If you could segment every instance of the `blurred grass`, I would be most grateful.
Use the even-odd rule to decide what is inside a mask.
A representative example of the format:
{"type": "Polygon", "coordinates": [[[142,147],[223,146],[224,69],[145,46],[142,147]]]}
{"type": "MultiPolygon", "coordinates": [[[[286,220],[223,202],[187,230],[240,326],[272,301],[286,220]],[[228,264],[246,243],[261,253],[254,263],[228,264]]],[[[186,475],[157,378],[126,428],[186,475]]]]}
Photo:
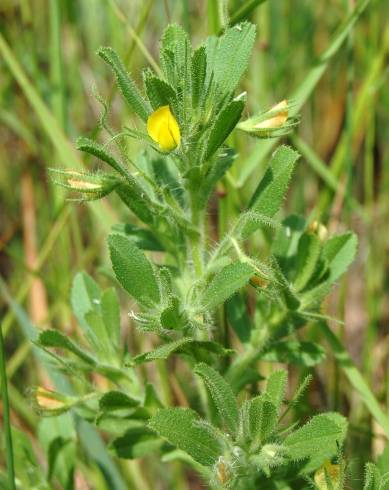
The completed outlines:
{"type": "MultiPolygon", "coordinates": [[[[69,309],[68,295],[73,274],[83,268],[93,272],[107,264],[104,240],[108,228],[116,221],[129,219],[118,205],[107,201],[80,206],[65,201],[63,192],[53,187],[47,177],[47,168],[55,166],[74,168],[95,165],[90,160],[83,163],[73,146],[79,134],[101,135],[98,123],[101,107],[92,94],[94,86],[111,103],[110,124],[117,129],[132,118],[114,88],[112,77],[94,53],[100,45],[111,45],[118,51],[137,80],[141,81],[140,70],[147,65],[155,66],[160,35],[169,20],[184,24],[196,43],[209,33],[219,32],[224,20],[218,1],[114,0],[95,2],[84,0],[3,0],[0,5],[0,192],[0,269],[13,302],[23,308],[39,327],[52,326],[72,333],[75,327],[69,309]],[[32,179],[32,193],[20,184],[27,173],[32,179]],[[40,287],[44,294],[32,294],[40,287]]],[[[324,222],[332,233],[349,226],[358,233],[360,240],[359,256],[348,276],[328,301],[327,313],[345,320],[345,328],[337,332],[386,414],[389,406],[388,250],[389,190],[388,60],[389,36],[387,25],[389,10],[387,0],[373,0],[355,25],[350,26],[347,43],[335,43],[328,49],[337,29],[355,6],[354,2],[316,0],[255,1],[229,0],[229,10],[233,22],[248,14],[259,28],[255,52],[242,88],[248,91],[249,112],[264,108],[292,94],[301,108],[302,121],[297,133],[289,139],[303,154],[285,207],[324,222]]],[[[354,456],[351,488],[360,488],[358,480],[363,476],[363,459],[374,459],[382,449],[384,438],[334,360],[319,366],[316,375],[328,395],[325,401],[315,391],[310,394],[314,409],[335,408],[348,415],[355,430],[350,431],[349,448],[361,447],[360,454],[354,456]]],[[[46,375],[31,353],[14,310],[0,298],[3,330],[7,349],[12,423],[33,432],[37,441],[36,418],[25,398],[25,389],[45,380],[46,375]]],[[[240,157],[225,184],[229,196],[220,205],[220,230],[229,226],[223,219],[245,202],[263,171],[272,142],[261,145],[241,134],[235,134],[235,142],[240,151],[240,157]]],[[[130,478],[135,488],[150,488],[159,465],[153,462],[144,482],[139,466],[125,463],[119,471],[130,478]]],[[[86,480],[98,470],[86,459],[77,470],[86,480]]],[[[135,344],[146,345],[148,341],[135,335],[135,344]]],[[[355,4],[362,9],[369,2],[362,0],[355,4]]]]}

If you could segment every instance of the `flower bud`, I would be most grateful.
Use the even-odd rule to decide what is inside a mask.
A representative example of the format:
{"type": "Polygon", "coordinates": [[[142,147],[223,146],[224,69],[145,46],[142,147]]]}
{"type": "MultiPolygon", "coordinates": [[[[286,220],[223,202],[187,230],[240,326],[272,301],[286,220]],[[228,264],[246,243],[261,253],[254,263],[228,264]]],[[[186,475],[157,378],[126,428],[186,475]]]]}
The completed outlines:
{"type": "Polygon", "coordinates": [[[339,464],[333,464],[329,461],[326,461],[323,466],[315,472],[314,476],[314,480],[319,490],[330,490],[331,487],[336,490],[340,488],[341,472],[339,464]],[[330,487],[327,484],[328,479],[330,481],[332,486],[330,487]]]}
{"type": "Polygon", "coordinates": [[[260,113],[238,124],[238,128],[247,132],[257,137],[263,138],[276,137],[281,136],[290,132],[294,126],[298,124],[299,120],[295,117],[290,118],[289,113],[290,105],[286,99],[285,99],[266,111],[260,113]]]}
{"type": "Polygon", "coordinates": [[[105,196],[111,192],[120,184],[120,180],[115,176],[111,174],[100,172],[94,174],[75,171],[62,170],[54,169],[50,169],[51,174],[57,177],[53,179],[56,184],[75,192],[81,193],[82,197],[82,200],[93,200],[101,198],[105,196]]]}
{"type": "Polygon", "coordinates": [[[32,397],[34,405],[37,410],[42,415],[50,416],[54,416],[59,415],[69,410],[74,405],[76,401],[73,397],[69,397],[57,392],[50,390],[44,388],[39,386],[34,389],[32,393],[32,397]]]}
{"type": "Polygon", "coordinates": [[[267,288],[269,284],[269,281],[257,275],[253,275],[250,279],[250,283],[255,286],[258,287],[263,288],[267,288]]]}
{"type": "Polygon", "coordinates": [[[147,131],[149,135],[159,146],[162,150],[168,152],[174,150],[180,143],[181,136],[180,133],[180,129],[176,120],[171,111],[169,106],[162,106],[152,113],[147,120],[147,131]]]}
{"type": "Polygon", "coordinates": [[[222,456],[220,456],[215,466],[215,471],[218,482],[222,484],[223,486],[229,479],[229,472],[228,467],[225,460],[222,456]]]}
{"type": "Polygon", "coordinates": [[[309,225],[308,230],[311,232],[316,234],[321,242],[323,242],[327,239],[328,235],[328,230],[326,226],[316,220],[315,220],[309,225]]]}

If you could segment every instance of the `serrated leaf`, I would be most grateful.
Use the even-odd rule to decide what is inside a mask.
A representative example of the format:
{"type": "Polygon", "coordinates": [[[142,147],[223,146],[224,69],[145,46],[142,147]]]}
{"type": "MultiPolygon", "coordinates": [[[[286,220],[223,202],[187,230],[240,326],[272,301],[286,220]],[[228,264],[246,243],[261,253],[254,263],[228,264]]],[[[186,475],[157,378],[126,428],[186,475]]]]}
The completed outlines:
{"type": "Polygon", "coordinates": [[[217,460],[222,453],[222,448],[219,440],[215,438],[213,434],[200,424],[201,420],[197,414],[192,410],[187,408],[170,408],[159,410],[150,420],[149,427],[155,431],[173,445],[189,454],[195,461],[206,466],[212,466],[217,460]]]}
{"type": "Polygon", "coordinates": [[[227,29],[219,41],[216,49],[213,68],[215,81],[219,88],[222,94],[232,93],[236,88],[241,77],[247,68],[249,59],[251,54],[255,38],[256,32],[255,25],[246,22],[227,29]]]}
{"type": "Polygon", "coordinates": [[[205,144],[203,160],[206,161],[211,157],[224,142],[236,125],[240,118],[244,107],[244,100],[233,100],[218,114],[214,123],[210,131],[209,136],[205,144]]]}
{"type": "Polygon", "coordinates": [[[150,109],[147,103],[142,96],[123,64],[116,52],[110,47],[102,47],[98,50],[98,54],[106,63],[110,65],[116,76],[118,86],[130,108],[142,119],[146,121],[150,113],[150,109]]]}
{"type": "MultiPolygon", "coordinates": [[[[269,217],[273,217],[281,207],[295,164],[299,156],[299,154],[287,146],[281,146],[273,154],[269,167],[253,195],[249,205],[249,209],[265,216],[269,217]]],[[[241,232],[242,238],[246,238],[257,229],[261,225],[254,223],[248,223],[241,232]]]]}
{"type": "Polygon", "coordinates": [[[113,450],[117,457],[125,459],[134,459],[141,458],[159,449],[163,442],[160,438],[155,435],[151,430],[146,427],[135,427],[127,430],[124,435],[112,441],[110,448],[113,450]]]}
{"type": "Polygon", "coordinates": [[[160,300],[160,294],[157,281],[152,266],[143,253],[128,238],[118,234],[109,234],[108,241],[113,269],[118,280],[130,295],[140,303],[149,305],[152,304],[158,304],[160,300]]]}
{"type": "Polygon", "coordinates": [[[114,411],[124,409],[133,408],[139,405],[139,401],[133,398],[122,392],[118,391],[109,391],[102,396],[99,401],[99,407],[101,411],[114,411]]]}
{"type": "Polygon", "coordinates": [[[212,397],[221,419],[224,424],[232,434],[235,434],[237,430],[239,421],[239,415],[237,403],[235,396],[230,386],[218,372],[208,365],[204,363],[199,363],[194,368],[193,372],[202,378],[206,385],[212,397]]]}
{"type": "Polygon", "coordinates": [[[284,444],[288,451],[289,457],[293,460],[298,460],[307,459],[307,463],[304,467],[304,472],[308,473],[322,465],[326,459],[330,459],[338,452],[338,445],[341,445],[344,439],[347,426],[347,420],[338,414],[332,413],[325,413],[314,417],[302,427],[286,437],[284,444]]]}
{"type": "Polygon", "coordinates": [[[46,330],[41,332],[38,338],[37,342],[40,346],[44,347],[55,348],[59,348],[64,349],[74,354],[85,362],[92,365],[96,364],[95,359],[76,344],[61,332],[56,330],[46,330]]]}
{"type": "Polygon", "coordinates": [[[225,267],[215,275],[211,282],[205,289],[200,302],[204,310],[211,310],[213,309],[225,301],[236,292],[248,283],[249,279],[254,275],[255,269],[250,264],[239,262],[235,262],[225,267]]]}
{"type": "Polygon", "coordinates": [[[290,363],[302,366],[311,367],[318,364],[324,360],[326,355],[324,350],[320,345],[313,342],[287,341],[282,341],[271,344],[261,357],[264,360],[273,362],[290,363]]]}

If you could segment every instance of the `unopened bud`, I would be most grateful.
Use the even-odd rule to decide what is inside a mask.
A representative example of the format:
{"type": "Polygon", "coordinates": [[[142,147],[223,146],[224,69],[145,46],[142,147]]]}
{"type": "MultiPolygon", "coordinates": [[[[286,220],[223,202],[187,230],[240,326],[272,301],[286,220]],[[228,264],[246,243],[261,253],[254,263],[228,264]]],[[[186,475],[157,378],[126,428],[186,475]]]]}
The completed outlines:
{"type": "Polygon", "coordinates": [[[32,394],[33,402],[38,412],[42,415],[50,416],[54,416],[59,415],[69,410],[76,403],[76,399],[51,390],[46,389],[42,387],[38,387],[33,390],[32,394]]]}
{"type": "Polygon", "coordinates": [[[70,190],[81,194],[81,200],[93,200],[101,198],[113,191],[121,182],[117,177],[111,174],[100,172],[94,174],[75,171],[53,169],[49,169],[54,179],[53,179],[55,183],[70,190]]]}
{"type": "Polygon", "coordinates": [[[250,282],[255,286],[262,288],[267,288],[269,284],[269,282],[265,279],[256,275],[254,275],[250,278],[250,282]]]}
{"type": "Polygon", "coordinates": [[[289,117],[289,113],[290,105],[286,99],[278,103],[268,110],[260,113],[238,124],[237,127],[257,137],[263,138],[276,137],[289,133],[298,123],[299,119],[295,117],[289,117]]]}
{"type": "Polygon", "coordinates": [[[328,235],[328,230],[326,226],[316,220],[315,220],[309,225],[308,230],[313,233],[314,233],[318,236],[319,240],[323,242],[327,239],[328,235]]]}
{"type": "Polygon", "coordinates": [[[323,466],[315,472],[314,476],[314,480],[319,490],[330,490],[331,487],[336,490],[340,488],[341,472],[339,464],[333,464],[329,461],[326,461],[323,466]],[[328,479],[331,483],[331,486],[328,486],[327,483],[328,479]]]}
{"type": "Polygon", "coordinates": [[[223,457],[221,456],[220,456],[215,466],[215,471],[218,482],[222,484],[223,486],[229,479],[229,472],[228,467],[223,457]]]}

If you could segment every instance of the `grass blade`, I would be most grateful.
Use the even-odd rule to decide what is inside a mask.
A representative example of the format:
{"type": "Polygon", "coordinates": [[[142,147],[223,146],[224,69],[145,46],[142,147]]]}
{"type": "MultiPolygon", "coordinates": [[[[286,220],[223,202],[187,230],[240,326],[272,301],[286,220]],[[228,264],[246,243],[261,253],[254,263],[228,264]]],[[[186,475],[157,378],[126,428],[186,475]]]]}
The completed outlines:
{"type": "Polygon", "coordinates": [[[0,369],[1,379],[1,393],[3,404],[3,421],[7,459],[8,482],[10,490],[16,490],[15,481],[15,476],[13,452],[12,436],[10,422],[10,412],[8,390],[6,367],[4,342],[2,330],[2,326],[0,326],[0,369]]]}
{"type": "Polygon", "coordinates": [[[349,381],[353,387],[360,395],[364,403],[372,415],[383,429],[389,438],[389,418],[383,411],[379,403],[369,387],[365,380],[341,342],[335,334],[331,330],[325,322],[319,322],[320,329],[330,345],[337,361],[339,365],[343,370],[349,381]]]}

